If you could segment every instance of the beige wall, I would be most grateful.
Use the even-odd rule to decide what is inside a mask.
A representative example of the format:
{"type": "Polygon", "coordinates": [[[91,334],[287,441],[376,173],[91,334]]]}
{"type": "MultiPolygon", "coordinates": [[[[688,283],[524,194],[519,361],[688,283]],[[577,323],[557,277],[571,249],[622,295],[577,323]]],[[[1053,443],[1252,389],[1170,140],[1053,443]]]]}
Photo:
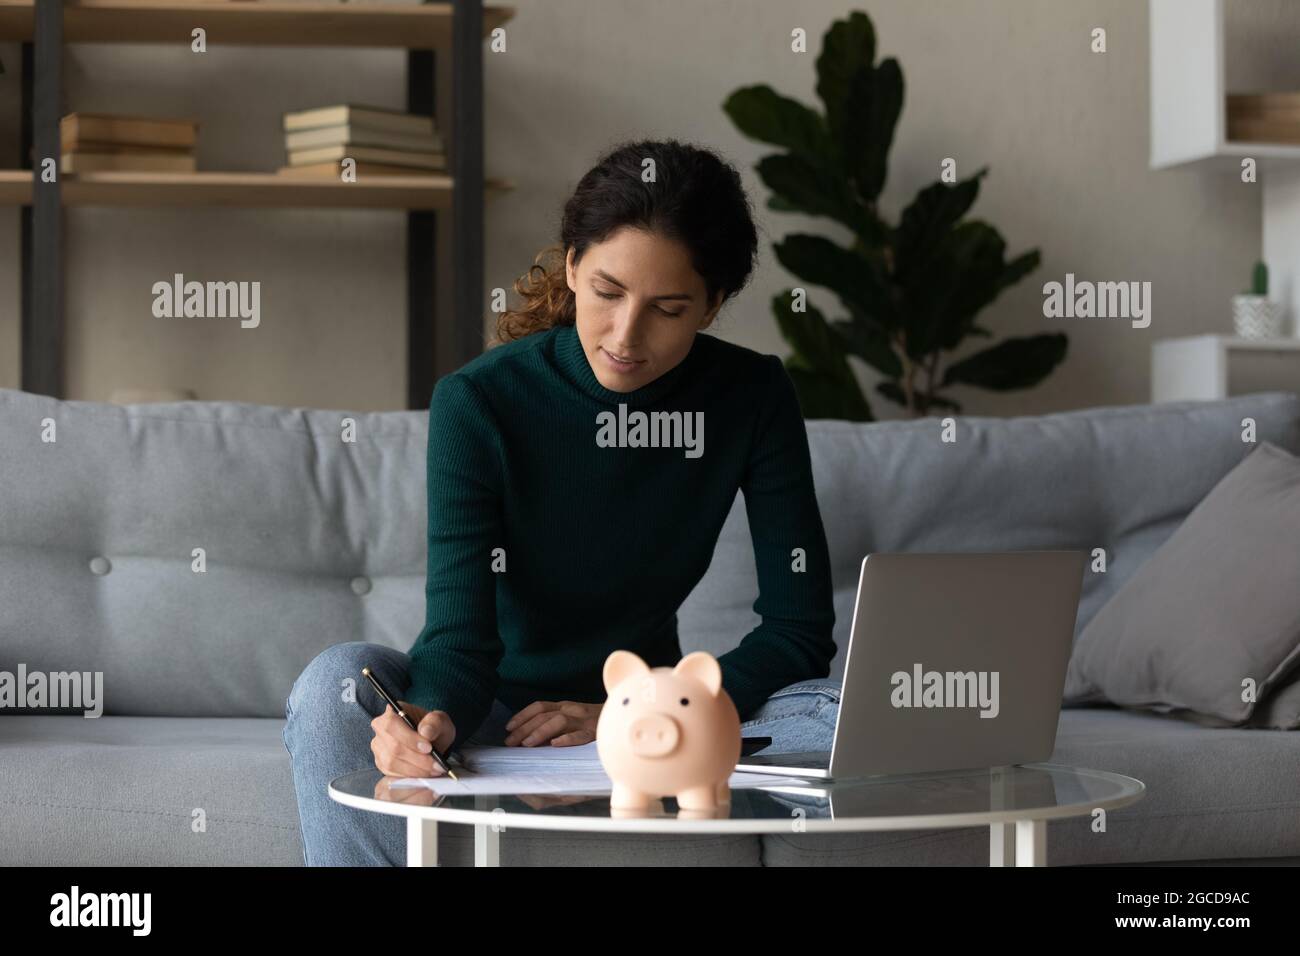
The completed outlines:
{"type": "MultiPolygon", "coordinates": [[[[487,286],[507,288],[555,234],[560,205],[602,148],[623,138],[669,136],[717,147],[741,168],[761,222],[761,264],[752,284],[725,312],[719,334],[765,352],[786,353],[767,307],[771,294],[795,281],[775,263],[770,243],[793,230],[843,234],[827,222],[771,212],[752,166],[769,148],[742,138],[719,109],[728,93],[760,81],[816,107],[814,62],[826,24],[850,10],[867,9],[877,26],[882,54],[898,56],[908,85],[883,205],[891,215],[937,175],[941,158],[955,156],[963,175],[986,163],[992,169],[974,213],[1000,228],[1012,254],[1038,246],[1044,264],[985,313],[984,324],[1000,333],[1023,334],[1060,326],[1072,336],[1068,362],[1038,390],[997,396],[977,391],[959,393],[970,413],[1011,414],[1147,400],[1152,339],[1228,329],[1228,297],[1244,284],[1261,244],[1257,190],[1209,168],[1148,172],[1147,13],[1141,0],[895,0],[854,3],[751,0],[515,0],[506,54],[485,53],[488,173],[516,180],[517,191],[487,206],[487,286]],[[1155,318],[1145,331],[1118,320],[1045,320],[1041,313],[1041,283],[1070,273],[1097,280],[1151,280],[1155,318]],[[1108,29],[1109,53],[1091,54],[1088,34],[1095,25],[1108,29]],[[806,28],[812,50],[801,56],[788,50],[791,29],[806,28]]],[[[403,216],[385,211],[72,210],[66,218],[69,397],[103,401],[119,385],[192,387],[200,397],[363,410],[401,407],[405,398],[403,216]],[[242,331],[234,321],[153,319],[151,284],[178,271],[193,279],[261,279],[263,325],[242,331]]],[[[402,104],[403,55],[386,51],[215,49],[200,57],[182,49],[73,47],[64,81],[69,109],[192,115],[202,120],[200,167],[269,170],[280,163],[278,116],[286,110],[339,101],[402,104]]],[[[17,213],[3,209],[0,222],[0,386],[17,387],[17,213]]],[[[17,161],[17,47],[0,45],[10,72],[0,79],[0,132],[7,166],[17,161]]],[[[1236,43],[1269,47],[1276,29],[1256,29],[1236,43]]],[[[834,315],[837,305],[825,290],[813,290],[814,302],[834,315]]]]}

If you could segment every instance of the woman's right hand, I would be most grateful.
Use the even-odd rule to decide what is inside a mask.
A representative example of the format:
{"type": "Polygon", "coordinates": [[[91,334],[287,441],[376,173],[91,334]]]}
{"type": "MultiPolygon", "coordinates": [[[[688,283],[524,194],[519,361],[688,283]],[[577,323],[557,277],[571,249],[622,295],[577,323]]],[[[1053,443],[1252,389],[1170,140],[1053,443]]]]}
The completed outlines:
{"type": "Polygon", "coordinates": [[[387,776],[402,777],[432,777],[444,775],[445,771],[438,767],[431,755],[431,748],[435,748],[444,755],[456,736],[455,726],[447,713],[439,710],[427,711],[404,702],[399,702],[404,710],[417,725],[418,732],[411,730],[391,706],[386,706],[383,713],[370,722],[374,735],[371,745],[377,769],[387,776]]]}

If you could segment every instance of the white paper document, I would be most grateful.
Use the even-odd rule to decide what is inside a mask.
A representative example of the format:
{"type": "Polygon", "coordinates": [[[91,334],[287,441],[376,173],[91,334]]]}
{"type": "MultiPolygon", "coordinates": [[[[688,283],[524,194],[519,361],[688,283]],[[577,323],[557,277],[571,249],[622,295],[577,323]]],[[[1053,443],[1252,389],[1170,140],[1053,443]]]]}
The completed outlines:
{"type": "MultiPolygon", "coordinates": [[[[391,783],[395,787],[423,787],[439,794],[609,793],[613,785],[601,765],[594,741],[585,745],[562,747],[544,745],[535,747],[473,746],[463,748],[462,753],[470,768],[467,772],[454,765],[459,781],[443,776],[428,778],[402,778],[391,783]]],[[[733,789],[806,784],[804,779],[785,775],[735,772],[729,778],[729,786],[733,789]]]]}

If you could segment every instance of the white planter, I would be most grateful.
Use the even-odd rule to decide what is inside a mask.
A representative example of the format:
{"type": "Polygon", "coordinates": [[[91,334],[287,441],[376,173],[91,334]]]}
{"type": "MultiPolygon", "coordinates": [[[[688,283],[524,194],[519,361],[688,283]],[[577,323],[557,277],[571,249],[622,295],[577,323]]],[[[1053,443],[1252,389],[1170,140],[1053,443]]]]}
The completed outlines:
{"type": "Polygon", "coordinates": [[[1263,339],[1282,337],[1284,328],[1284,307],[1282,303],[1271,301],[1265,296],[1241,294],[1233,297],[1233,317],[1235,334],[1239,337],[1250,339],[1263,339]]]}

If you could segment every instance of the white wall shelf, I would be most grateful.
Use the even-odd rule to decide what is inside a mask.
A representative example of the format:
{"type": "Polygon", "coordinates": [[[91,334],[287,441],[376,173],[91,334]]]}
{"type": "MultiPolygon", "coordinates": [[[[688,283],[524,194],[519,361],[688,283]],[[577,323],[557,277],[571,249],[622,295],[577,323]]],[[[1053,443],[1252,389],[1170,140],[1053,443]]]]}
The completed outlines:
{"type": "Polygon", "coordinates": [[[1254,340],[1218,335],[1197,336],[1159,340],[1154,343],[1152,353],[1152,401],[1212,400],[1263,391],[1300,391],[1300,339],[1288,338],[1254,340]]]}
{"type": "MultiPolygon", "coordinates": [[[[1258,160],[1257,174],[1261,192],[1262,235],[1261,256],[1270,270],[1270,297],[1286,305],[1293,335],[1300,335],[1300,252],[1300,145],[1227,141],[1226,136],[1226,52],[1230,47],[1226,37],[1224,0],[1149,0],[1150,78],[1150,167],[1155,170],[1191,163],[1213,163],[1239,170],[1242,158],[1250,157],[1258,160]]],[[[1300,2],[1288,14],[1294,27],[1290,42],[1300,42],[1300,2]]],[[[1263,92],[1256,89],[1231,92],[1263,92]]]]}
{"type": "MultiPolygon", "coordinates": [[[[1234,167],[1242,156],[1268,160],[1300,160],[1300,144],[1243,142],[1229,141],[1226,136],[1226,41],[1224,0],[1149,0],[1150,82],[1150,164],[1153,170],[1222,157],[1233,160],[1234,167]]],[[[1300,11],[1296,11],[1296,39],[1300,41],[1300,11]]]]}

